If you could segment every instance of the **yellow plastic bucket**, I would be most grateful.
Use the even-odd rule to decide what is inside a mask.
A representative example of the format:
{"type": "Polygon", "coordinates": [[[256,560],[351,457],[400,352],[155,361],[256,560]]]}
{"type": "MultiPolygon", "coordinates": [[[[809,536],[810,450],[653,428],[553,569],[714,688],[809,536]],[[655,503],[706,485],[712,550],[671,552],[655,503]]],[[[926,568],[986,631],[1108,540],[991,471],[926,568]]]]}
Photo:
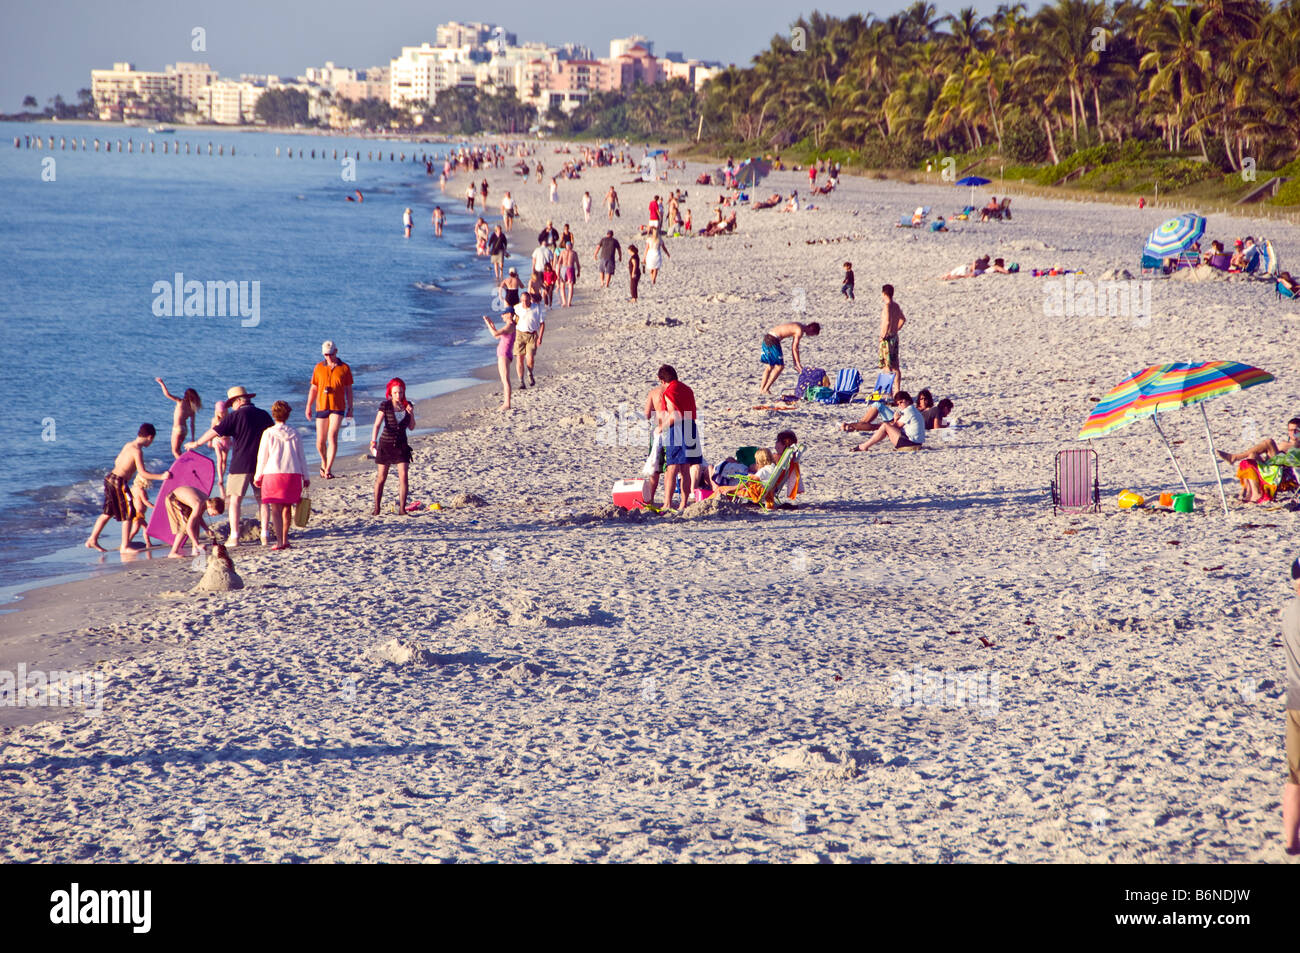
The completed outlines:
{"type": "Polygon", "coordinates": [[[1145,498],[1133,491],[1125,490],[1118,495],[1117,502],[1120,509],[1127,509],[1142,506],[1145,502],[1145,498]]]}

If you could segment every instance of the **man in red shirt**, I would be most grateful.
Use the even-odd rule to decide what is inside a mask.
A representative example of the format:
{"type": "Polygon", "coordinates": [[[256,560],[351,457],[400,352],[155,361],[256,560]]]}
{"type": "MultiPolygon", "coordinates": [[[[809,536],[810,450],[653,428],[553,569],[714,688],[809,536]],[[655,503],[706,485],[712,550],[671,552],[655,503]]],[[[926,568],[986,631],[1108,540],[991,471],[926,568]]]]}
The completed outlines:
{"type": "Polygon", "coordinates": [[[652,199],[649,205],[649,228],[658,228],[660,221],[660,205],[659,196],[655,195],[652,199]]]}
{"type": "Polygon", "coordinates": [[[682,509],[689,505],[695,486],[699,483],[703,462],[702,451],[697,428],[697,411],[693,391],[678,380],[676,370],[671,365],[662,365],[658,371],[658,378],[664,385],[662,393],[664,409],[658,411],[659,429],[663,435],[666,469],[666,509],[672,509],[677,479],[682,476],[683,491],[682,509]]]}

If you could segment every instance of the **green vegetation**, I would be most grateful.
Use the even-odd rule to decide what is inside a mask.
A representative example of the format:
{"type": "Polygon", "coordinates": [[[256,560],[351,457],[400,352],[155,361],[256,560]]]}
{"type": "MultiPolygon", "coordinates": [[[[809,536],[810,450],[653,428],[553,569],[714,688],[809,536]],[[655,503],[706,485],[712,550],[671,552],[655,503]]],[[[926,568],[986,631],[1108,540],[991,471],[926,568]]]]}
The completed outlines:
{"type": "Polygon", "coordinates": [[[546,116],[556,135],[604,139],[657,140],[663,139],[680,140],[694,137],[698,113],[695,93],[684,80],[678,79],[664,83],[635,85],[628,93],[598,93],[568,116],[554,108],[546,116]]]}
{"type": "Polygon", "coordinates": [[[305,92],[295,89],[266,89],[258,99],[255,109],[255,117],[272,126],[285,126],[306,125],[309,120],[309,109],[308,98],[305,92]]]}
{"type": "MultiPolygon", "coordinates": [[[[796,161],[841,154],[845,164],[876,168],[908,168],[952,156],[960,170],[981,159],[1010,164],[1005,174],[1052,186],[1074,172],[1067,185],[1128,192],[1181,189],[1214,182],[1244,192],[1242,172],[1288,166],[1300,153],[1300,0],[1218,0],[1105,4],[1099,0],[1056,0],[1031,15],[1023,3],[1004,3],[988,18],[969,7],[941,18],[932,4],[919,0],[904,11],[880,18],[855,15],[842,19],[814,13],[793,23],[790,36],[776,36],[749,68],[730,68],[706,85],[701,106],[712,152],[781,152],[796,161]]],[[[1289,184],[1282,190],[1294,203],[1296,189],[1289,184]]]]}

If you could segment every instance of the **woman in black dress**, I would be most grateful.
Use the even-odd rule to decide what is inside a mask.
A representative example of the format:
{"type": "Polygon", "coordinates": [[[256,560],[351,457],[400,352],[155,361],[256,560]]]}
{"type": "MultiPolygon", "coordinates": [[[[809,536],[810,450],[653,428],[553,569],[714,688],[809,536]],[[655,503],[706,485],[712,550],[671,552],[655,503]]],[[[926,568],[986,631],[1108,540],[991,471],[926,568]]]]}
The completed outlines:
{"type": "Polygon", "coordinates": [[[399,513],[406,513],[408,486],[408,465],[411,459],[411,452],[406,433],[415,427],[413,404],[406,400],[404,380],[396,377],[389,382],[386,390],[387,398],[380,406],[372,430],[371,450],[377,462],[377,472],[372,515],[379,515],[384,486],[390,466],[396,466],[399,478],[399,513]]]}

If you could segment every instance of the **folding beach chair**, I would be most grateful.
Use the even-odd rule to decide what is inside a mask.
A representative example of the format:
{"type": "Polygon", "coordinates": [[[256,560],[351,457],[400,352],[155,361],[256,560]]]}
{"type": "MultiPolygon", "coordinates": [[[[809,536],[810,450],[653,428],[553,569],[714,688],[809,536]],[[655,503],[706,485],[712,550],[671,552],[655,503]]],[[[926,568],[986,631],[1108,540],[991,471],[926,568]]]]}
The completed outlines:
{"type": "Polygon", "coordinates": [[[796,384],[795,395],[795,400],[803,400],[807,391],[810,387],[825,386],[827,378],[826,371],[822,368],[811,368],[805,367],[800,374],[796,384]]]}
{"type": "Polygon", "coordinates": [[[798,444],[787,448],[777,463],[773,472],[766,481],[760,481],[753,475],[741,475],[737,486],[720,488],[718,493],[760,505],[769,510],[775,508],[778,491],[787,480],[792,479],[787,499],[792,500],[797,496],[800,486],[799,462],[804,448],[798,444]]]}
{"type": "Polygon", "coordinates": [[[977,211],[976,206],[969,205],[965,207],[958,213],[952,216],[952,220],[960,220],[964,221],[968,220],[973,213],[977,211]]]}
{"type": "Polygon", "coordinates": [[[1279,259],[1275,248],[1271,240],[1261,239],[1260,243],[1255,247],[1259,250],[1258,254],[1259,266],[1256,273],[1262,277],[1267,276],[1276,276],[1279,272],[1279,259]]]}
{"type": "Polygon", "coordinates": [[[1051,486],[1054,516],[1058,510],[1065,513],[1095,512],[1100,510],[1100,495],[1098,478],[1097,453],[1089,448],[1073,448],[1058,452],[1055,457],[1055,471],[1051,486]]]}
{"type": "Polygon", "coordinates": [[[1279,299],[1297,299],[1297,293],[1286,287],[1280,279],[1275,282],[1275,290],[1279,299]]]}
{"type": "Polygon", "coordinates": [[[832,393],[820,399],[820,402],[829,405],[849,403],[858,392],[861,386],[862,376],[856,368],[844,368],[839,372],[831,389],[832,393]]]}

